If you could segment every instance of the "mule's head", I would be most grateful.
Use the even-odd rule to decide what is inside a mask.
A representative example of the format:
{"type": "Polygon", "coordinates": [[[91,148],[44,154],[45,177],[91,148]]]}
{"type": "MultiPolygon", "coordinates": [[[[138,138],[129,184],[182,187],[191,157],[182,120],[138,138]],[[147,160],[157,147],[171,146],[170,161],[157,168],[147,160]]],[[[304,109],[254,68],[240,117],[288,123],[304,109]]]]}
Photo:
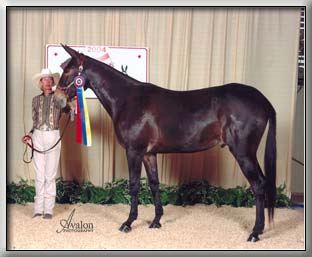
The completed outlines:
{"type": "MultiPolygon", "coordinates": [[[[85,58],[86,57],[82,54],[81,54],[69,47],[61,44],[62,46],[71,57],[63,63],[61,65],[62,70],[63,68],[63,72],[60,79],[55,92],[56,101],[63,107],[66,105],[66,100],[71,101],[76,95],[76,89],[74,83],[74,79],[80,72],[82,76],[83,74],[83,66],[85,58]]],[[[84,87],[86,90],[87,86],[87,80],[86,83],[84,87]]]]}

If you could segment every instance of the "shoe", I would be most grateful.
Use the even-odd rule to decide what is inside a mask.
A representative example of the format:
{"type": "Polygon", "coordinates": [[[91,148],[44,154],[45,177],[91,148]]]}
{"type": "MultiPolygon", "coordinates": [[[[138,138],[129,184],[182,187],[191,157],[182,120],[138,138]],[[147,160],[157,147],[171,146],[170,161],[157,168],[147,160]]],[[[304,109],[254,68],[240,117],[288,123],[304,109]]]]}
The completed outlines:
{"type": "Polygon", "coordinates": [[[39,217],[37,216],[42,216],[42,214],[40,213],[35,213],[32,218],[39,217]]]}
{"type": "Polygon", "coordinates": [[[44,214],[43,217],[43,219],[52,219],[52,214],[44,214]]]}

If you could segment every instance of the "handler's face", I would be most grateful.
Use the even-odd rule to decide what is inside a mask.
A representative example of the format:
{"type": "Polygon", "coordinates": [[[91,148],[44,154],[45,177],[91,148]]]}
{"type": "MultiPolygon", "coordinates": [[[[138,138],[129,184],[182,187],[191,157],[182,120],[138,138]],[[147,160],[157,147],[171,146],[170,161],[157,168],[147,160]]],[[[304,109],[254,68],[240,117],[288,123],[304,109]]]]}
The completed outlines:
{"type": "Polygon", "coordinates": [[[53,78],[49,77],[43,77],[41,80],[41,87],[43,91],[48,91],[52,90],[53,82],[53,78]]]}

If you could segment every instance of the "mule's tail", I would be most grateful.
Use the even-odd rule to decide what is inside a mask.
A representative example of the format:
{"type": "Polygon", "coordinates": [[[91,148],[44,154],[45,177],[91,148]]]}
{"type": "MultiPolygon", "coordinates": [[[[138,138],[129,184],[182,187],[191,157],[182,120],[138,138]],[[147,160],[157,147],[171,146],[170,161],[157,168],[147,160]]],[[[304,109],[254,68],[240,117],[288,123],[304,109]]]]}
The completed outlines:
{"type": "Polygon", "coordinates": [[[268,210],[269,222],[273,221],[276,196],[276,113],[272,106],[269,118],[269,126],[268,131],[265,148],[264,165],[266,177],[266,196],[267,206],[268,210]]]}

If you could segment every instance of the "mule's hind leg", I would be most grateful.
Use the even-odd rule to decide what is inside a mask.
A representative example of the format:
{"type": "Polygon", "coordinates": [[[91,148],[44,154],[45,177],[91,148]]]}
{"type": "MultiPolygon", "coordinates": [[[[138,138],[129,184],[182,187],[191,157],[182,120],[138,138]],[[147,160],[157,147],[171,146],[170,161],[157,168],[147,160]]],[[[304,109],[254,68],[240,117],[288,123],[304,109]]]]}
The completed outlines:
{"type": "Polygon", "coordinates": [[[255,242],[259,240],[259,234],[262,234],[264,229],[265,223],[264,207],[265,193],[265,179],[263,175],[257,160],[256,157],[252,157],[247,155],[238,155],[236,154],[235,158],[236,158],[245,176],[249,182],[251,186],[256,202],[256,218],[255,225],[252,232],[248,238],[247,241],[255,242]]]}
{"type": "Polygon", "coordinates": [[[144,152],[131,149],[127,149],[127,157],[129,172],[130,189],[131,201],[131,207],[128,219],[122,224],[119,230],[125,232],[129,232],[131,229],[131,225],[133,221],[137,219],[138,213],[138,195],[140,188],[140,181],[142,162],[144,154],[144,152]]]}
{"type": "Polygon", "coordinates": [[[155,207],[155,217],[153,221],[150,226],[150,228],[161,228],[160,219],[163,214],[163,210],[160,198],[159,187],[159,180],[158,176],[157,163],[156,154],[146,154],[144,157],[143,162],[145,167],[149,182],[149,185],[153,196],[155,207]]]}
{"type": "Polygon", "coordinates": [[[252,136],[241,133],[240,136],[232,130],[227,130],[227,136],[226,134],[227,144],[231,152],[237,161],[243,173],[249,182],[256,200],[256,219],[254,228],[247,241],[255,242],[259,240],[259,234],[263,233],[265,222],[264,210],[265,190],[265,178],[258,163],[256,155],[257,150],[261,137],[261,133],[253,133],[252,136]]]}

